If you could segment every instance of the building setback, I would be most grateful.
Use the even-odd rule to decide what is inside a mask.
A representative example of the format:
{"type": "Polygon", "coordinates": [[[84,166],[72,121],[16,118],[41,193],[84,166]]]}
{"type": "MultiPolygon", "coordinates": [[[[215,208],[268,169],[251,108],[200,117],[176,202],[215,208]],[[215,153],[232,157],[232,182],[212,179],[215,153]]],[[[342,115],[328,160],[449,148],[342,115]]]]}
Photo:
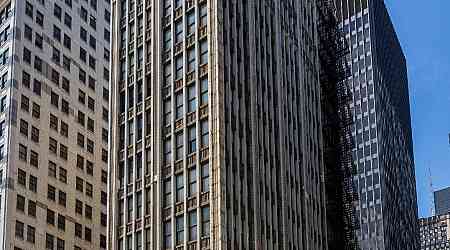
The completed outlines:
{"type": "Polygon", "coordinates": [[[324,172],[322,154],[321,111],[318,59],[317,24],[315,1],[286,0],[282,1],[215,0],[161,1],[125,0],[112,2],[113,18],[111,112],[111,166],[109,244],[110,249],[327,249],[324,172]]]}
{"type": "Polygon", "coordinates": [[[359,202],[355,207],[359,221],[360,229],[356,230],[361,249],[419,249],[419,236],[416,197],[413,150],[411,130],[408,86],[406,61],[383,0],[335,0],[342,28],[350,45],[351,51],[348,61],[352,75],[349,79],[352,84],[353,100],[352,110],[354,119],[353,135],[355,139],[355,147],[353,151],[353,158],[357,168],[357,173],[353,176],[359,191],[359,202]]]}
{"type": "Polygon", "coordinates": [[[32,0],[0,1],[0,73],[1,77],[0,122],[0,183],[0,249],[22,250],[37,249],[106,249],[107,201],[108,126],[110,13],[110,3],[103,0],[80,1],[32,0]]]}
{"type": "Polygon", "coordinates": [[[450,188],[446,188],[434,192],[434,199],[435,211],[436,215],[443,215],[449,213],[450,213],[450,188]]]}
{"type": "Polygon", "coordinates": [[[447,212],[447,214],[438,215],[426,218],[419,218],[420,232],[420,249],[423,250],[432,250],[430,249],[439,250],[450,250],[450,216],[447,212]]]}

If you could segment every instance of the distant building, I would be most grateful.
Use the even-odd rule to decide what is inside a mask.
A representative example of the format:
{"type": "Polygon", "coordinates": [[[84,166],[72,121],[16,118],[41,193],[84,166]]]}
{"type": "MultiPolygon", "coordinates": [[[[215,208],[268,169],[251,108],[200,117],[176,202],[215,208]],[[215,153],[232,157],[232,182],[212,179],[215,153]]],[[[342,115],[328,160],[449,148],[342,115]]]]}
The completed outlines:
{"type": "Polygon", "coordinates": [[[435,209],[436,215],[441,215],[446,214],[450,212],[450,187],[440,190],[434,192],[434,197],[435,209]]]}
{"type": "Polygon", "coordinates": [[[420,228],[420,234],[421,250],[427,250],[431,249],[438,250],[450,250],[449,236],[450,218],[450,214],[446,214],[444,215],[439,215],[426,218],[422,218],[419,220],[420,228]]]}

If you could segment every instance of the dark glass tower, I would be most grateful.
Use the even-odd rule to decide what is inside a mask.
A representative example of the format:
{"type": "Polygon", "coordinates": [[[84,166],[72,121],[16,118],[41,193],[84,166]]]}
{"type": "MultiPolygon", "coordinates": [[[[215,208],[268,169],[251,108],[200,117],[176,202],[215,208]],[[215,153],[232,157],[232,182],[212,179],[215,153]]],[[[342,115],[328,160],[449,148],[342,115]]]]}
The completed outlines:
{"type": "Polygon", "coordinates": [[[351,72],[350,80],[354,98],[351,107],[354,120],[354,125],[352,133],[355,139],[355,147],[353,151],[353,159],[357,169],[354,178],[359,194],[359,203],[354,204],[360,227],[356,232],[362,249],[419,249],[414,164],[410,117],[409,99],[406,61],[383,0],[352,0],[346,1],[336,0],[337,14],[341,19],[341,26],[352,51],[347,59],[351,72]]]}

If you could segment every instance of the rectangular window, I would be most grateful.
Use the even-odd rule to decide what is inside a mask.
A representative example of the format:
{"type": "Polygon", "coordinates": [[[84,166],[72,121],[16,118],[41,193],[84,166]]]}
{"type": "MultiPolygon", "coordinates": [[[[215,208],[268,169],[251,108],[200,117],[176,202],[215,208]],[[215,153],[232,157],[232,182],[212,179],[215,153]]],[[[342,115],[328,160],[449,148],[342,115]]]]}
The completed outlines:
{"type": "Polygon", "coordinates": [[[210,183],[209,180],[209,167],[208,163],[201,165],[201,192],[209,192],[210,189],[209,188],[210,183]]]}
{"type": "Polygon", "coordinates": [[[197,212],[195,211],[193,211],[188,214],[189,232],[189,241],[192,241],[197,240],[197,212]]]}
{"type": "Polygon", "coordinates": [[[188,191],[188,197],[193,197],[197,192],[197,177],[196,168],[194,168],[189,170],[188,175],[189,186],[188,191]]]}

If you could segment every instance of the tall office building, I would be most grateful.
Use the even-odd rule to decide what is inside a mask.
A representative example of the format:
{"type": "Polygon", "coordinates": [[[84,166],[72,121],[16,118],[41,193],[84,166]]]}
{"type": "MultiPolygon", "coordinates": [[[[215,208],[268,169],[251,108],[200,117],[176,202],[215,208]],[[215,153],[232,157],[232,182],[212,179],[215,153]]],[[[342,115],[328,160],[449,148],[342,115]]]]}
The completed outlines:
{"type": "Polygon", "coordinates": [[[112,111],[111,164],[110,249],[327,249],[321,119],[317,25],[315,1],[285,0],[281,1],[215,0],[123,0],[112,2],[113,22],[112,65],[112,111]]]}
{"type": "Polygon", "coordinates": [[[418,237],[419,233],[417,211],[413,150],[410,119],[410,113],[406,61],[385,5],[382,0],[335,0],[342,27],[351,49],[348,61],[352,75],[349,79],[352,83],[353,97],[352,109],[355,122],[353,132],[356,144],[353,153],[353,158],[357,168],[357,172],[354,176],[354,180],[357,184],[359,195],[359,204],[355,205],[360,226],[357,232],[361,249],[419,249],[418,237]]]}
{"type": "Polygon", "coordinates": [[[446,214],[438,215],[426,218],[419,218],[420,232],[420,250],[450,250],[450,214],[446,214]]]}
{"type": "Polygon", "coordinates": [[[441,215],[445,214],[450,213],[450,187],[448,188],[442,189],[434,192],[433,195],[434,195],[434,199],[435,211],[436,215],[441,215]]]}
{"type": "Polygon", "coordinates": [[[0,118],[1,133],[0,146],[0,179],[3,184],[0,193],[0,249],[28,250],[33,249],[106,249],[107,201],[108,122],[109,48],[110,3],[103,0],[78,1],[35,0],[2,0],[0,4],[0,73],[1,77],[0,118]]]}

